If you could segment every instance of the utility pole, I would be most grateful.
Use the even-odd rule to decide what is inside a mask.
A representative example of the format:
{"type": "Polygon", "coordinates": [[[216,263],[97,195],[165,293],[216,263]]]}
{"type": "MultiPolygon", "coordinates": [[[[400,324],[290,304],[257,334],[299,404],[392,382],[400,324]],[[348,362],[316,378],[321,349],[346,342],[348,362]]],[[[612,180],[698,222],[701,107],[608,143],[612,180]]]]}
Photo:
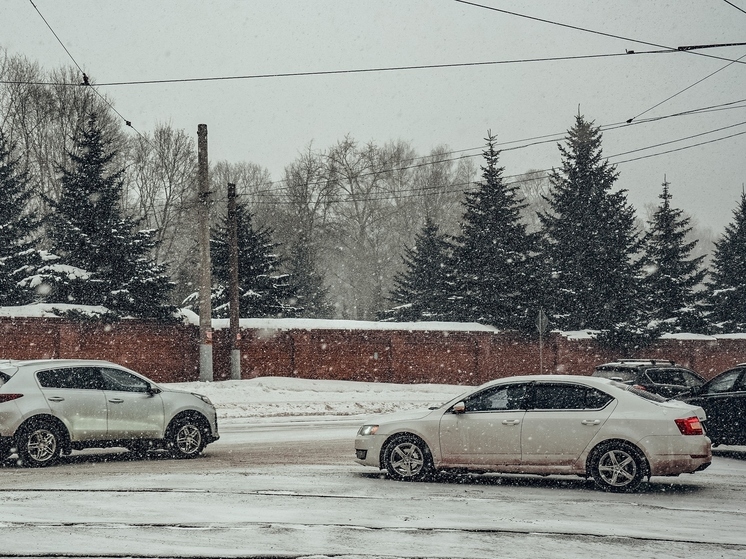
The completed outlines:
{"type": "Polygon", "coordinates": [[[209,212],[211,203],[209,190],[207,128],[207,124],[198,124],[198,237],[200,257],[199,288],[199,335],[200,339],[199,354],[199,381],[214,381],[213,373],[211,287],[212,282],[211,273],[209,212]]]}
{"type": "Polygon", "coordinates": [[[236,203],[236,185],[228,182],[228,215],[229,237],[229,260],[230,276],[229,289],[230,309],[229,324],[231,344],[231,380],[241,380],[240,348],[238,343],[240,339],[239,320],[239,314],[238,257],[238,229],[236,203]]]}

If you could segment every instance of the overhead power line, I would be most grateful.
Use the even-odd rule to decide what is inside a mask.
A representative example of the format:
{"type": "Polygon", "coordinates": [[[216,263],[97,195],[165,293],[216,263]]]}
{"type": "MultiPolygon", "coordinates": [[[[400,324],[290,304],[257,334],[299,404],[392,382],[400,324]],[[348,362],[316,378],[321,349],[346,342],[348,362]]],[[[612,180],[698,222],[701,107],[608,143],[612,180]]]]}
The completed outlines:
{"type": "Polygon", "coordinates": [[[662,105],[668,101],[699,84],[735,63],[746,57],[746,54],[734,61],[729,63],[695,82],[667,98],[626,121],[628,123],[630,123],[640,116],[641,116],[662,105]]]}
{"type": "Polygon", "coordinates": [[[730,1],[728,0],[724,0],[725,2],[738,10],[746,14],[746,10],[734,4],[730,1]]]}
{"type": "MultiPolygon", "coordinates": [[[[233,75],[227,76],[214,76],[187,78],[167,78],[163,79],[104,82],[94,84],[98,87],[106,87],[189,83],[262,79],[300,77],[359,74],[432,69],[458,68],[543,62],[554,62],[619,57],[634,55],[671,54],[688,51],[693,49],[714,48],[729,46],[746,46],[746,42],[740,43],[717,44],[671,48],[649,51],[627,51],[623,53],[607,53],[583,55],[531,58],[491,61],[418,65],[412,65],[335,70],[233,75]]],[[[77,85],[56,82],[36,81],[0,80],[4,84],[27,85],[77,85]]]]}
{"type": "MultiPolygon", "coordinates": [[[[81,72],[82,78],[82,82],[77,85],[91,87],[94,93],[116,114],[124,121],[125,125],[131,128],[142,138],[148,141],[146,137],[142,134],[132,125],[131,121],[126,118],[114,107],[112,103],[91,84],[87,75],[67,48],[33,1],[29,1],[48,28],[57,40],[77,68],[81,72]]],[[[66,84],[47,84],[50,85],[74,85],[76,84],[66,84]]],[[[19,83],[17,82],[1,82],[4,83],[19,83]]]]}
{"type": "MultiPolygon", "coordinates": [[[[587,33],[623,40],[663,49],[673,49],[672,47],[638,39],[631,38],[606,32],[599,31],[541,18],[481,4],[465,0],[454,0],[455,2],[500,13],[566,28],[587,33]]],[[[680,47],[681,52],[689,52],[697,55],[732,62],[736,62],[730,59],[697,52],[692,47],[680,47]]],[[[728,46],[733,46],[740,43],[733,43],[728,46]]],[[[738,62],[742,64],[746,62],[738,62]]]]}

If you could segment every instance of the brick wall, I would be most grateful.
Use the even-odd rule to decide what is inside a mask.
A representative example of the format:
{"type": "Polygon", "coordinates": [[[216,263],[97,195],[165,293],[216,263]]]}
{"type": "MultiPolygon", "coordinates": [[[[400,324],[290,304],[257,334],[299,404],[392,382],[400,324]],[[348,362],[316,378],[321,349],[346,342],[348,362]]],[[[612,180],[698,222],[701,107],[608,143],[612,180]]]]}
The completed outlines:
{"type": "MultiPolygon", "coordinates": [[[[526,340],[515,335],[482,331],[322,329],[242,329],[240,343],[243,379],[264,376],[295,376],[303,378],[409,383],[436,383],[476,385],[491,379],[517,374],[540,373],[539,340],[526,340]]],[[[0,318],[0,358],[26,359],[39,358],[85,358],[110,360],[141,372],[158,382],[198,381],[199,348],[198,327],[190,325],[166,325],[142,321],[123,321],[109,326],[95,322],[76,323],[57,318],[0,318]]],[[[746,362],[746,340],[725,336],[720,338],[664,339],[634,357],[670,359],[689,367],[708,378],[738,363],[746,362]]],[[[576,339],[551,333],[542,345],[543,373],[590,374],[596,364],[617,359],[620,355],[600,347],[590,339],[576,339]]],[[[218,329],[213,336],[214,378],[218,380],[230,379],[229,331],[218,329]]]]}

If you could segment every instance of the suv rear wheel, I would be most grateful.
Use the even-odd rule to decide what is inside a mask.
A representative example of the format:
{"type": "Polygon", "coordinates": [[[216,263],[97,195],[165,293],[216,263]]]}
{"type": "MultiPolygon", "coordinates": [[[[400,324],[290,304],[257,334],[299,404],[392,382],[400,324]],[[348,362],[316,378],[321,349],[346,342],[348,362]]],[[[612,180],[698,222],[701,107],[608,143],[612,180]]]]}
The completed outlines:
{"type": "Polygon", "coordinates": [[[30,467],[44,467],[54,464],[59,459],[62,449],[62,440],[58,427],[47,421],[33,421],[22,427],[17,436],[17,449],[21,463],[30,467]]]}

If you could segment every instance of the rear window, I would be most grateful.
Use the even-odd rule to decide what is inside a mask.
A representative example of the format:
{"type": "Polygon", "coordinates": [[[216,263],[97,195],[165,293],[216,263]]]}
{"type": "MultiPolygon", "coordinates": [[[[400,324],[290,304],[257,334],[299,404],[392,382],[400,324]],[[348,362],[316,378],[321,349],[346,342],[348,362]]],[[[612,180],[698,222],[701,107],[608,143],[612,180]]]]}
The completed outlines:
{"type": "Polygon", "coordinates": [[[596,369],[592,376],[597,377],[620,381],[621,382],[631,382],[635,380],[636,376],[636,371],[627,369],[596,369]]]}
{"type": "Polygon", "coordinates": [[[640,397],[654,402],[664,402],[668,400],[663,397],[653,393],[635,388],[629,385],[616,382],[612,382],[612,385],[622,389],[628,392],[635,394],[640,397]]]}

